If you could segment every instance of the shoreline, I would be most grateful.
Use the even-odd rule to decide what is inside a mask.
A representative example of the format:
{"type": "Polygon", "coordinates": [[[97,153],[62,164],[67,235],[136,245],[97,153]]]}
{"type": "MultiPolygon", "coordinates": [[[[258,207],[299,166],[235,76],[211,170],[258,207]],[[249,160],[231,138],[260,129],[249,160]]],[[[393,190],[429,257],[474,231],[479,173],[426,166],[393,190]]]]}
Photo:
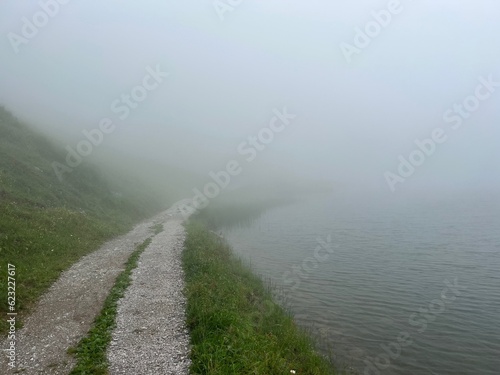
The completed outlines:
{"type": "Polygon", "coordinates": [[[187,323],[192,337],[192,372],[207,374],[234,373],[275,374],[295,373],[300,374],[336,374],[340,373],[328,359],[317,352],[313,340],[306,331],[298,327],[290,314],[273,300],[271,292],[264,282],[236,257],[228,244],[197,221],[190,221],[187,225],[187,238],[183,256],[183,262],[186,276],[187,314],[187,323]]]}
{"type": "Polygon", "coordinates": [[[136,371],[147,374],[174,373],[197,373],[216,374],[234,371],[238,373],[273,374],[289,373],[306,374],[337,374],[331,361],[317,351],[310,333],[296,325],[291,315],[274,301],[270,290],[260,278],[236,256],[228,244],[216,234],[212,233],[195,219],[183,222],[175,205],[168,210],[139,224],[130,232],[107,242],[97,250],[82,258],[65,271],[40,299],[26,320],[25,326],[18,330],[17,364],[15,369],[7,368],[6,356],[2,361],[2,368],[6,374],[21,371],[26,374],[44,373],[51,374],[78,374],[90,369],[96,373],[121,374],[136,371]],[[109,298],[115,298],[116,311],[108,328],[98,328],[100,315],[109,315],[109,298]],[[91,357],[81,364],[81,353],[95,350],[93,340],[105,355],[94,368],[90,364],[96,360],[91,357]],[[124,286],[120,296],[114,296],[116,284],[121,282],[122,273],[131,278],[129,284],[124,286]],[[159,347],[152,342],[157,335],[163,340],[159,347]],[[175,329],[168,335],[164,335],[175,320],[175,329]],[[128,264],[138,257],[136,269],[128,264]],[[158,355],[169,347],[174,351],[158,355]],[[102,342],[109,334],[112,339],[102,342]],[[162,230],[155,230],[155,226],[162,226],[162,230]]]}

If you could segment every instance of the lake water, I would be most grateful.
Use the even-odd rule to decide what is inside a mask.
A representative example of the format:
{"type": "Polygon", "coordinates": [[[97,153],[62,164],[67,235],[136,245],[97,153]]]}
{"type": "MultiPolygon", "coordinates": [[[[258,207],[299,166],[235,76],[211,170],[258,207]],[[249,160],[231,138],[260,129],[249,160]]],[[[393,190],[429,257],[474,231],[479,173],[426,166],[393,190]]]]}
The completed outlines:
{"type": "Polygon", "coordinates": [[[492,193],[458,195],[446,194],[440,197],[366,197],[342,194],[314,196],[289,205],[271,209],[249,223],[223,227],[223,232],[237,254],[250,263],[254,270],[277,286],[300,324],[310,328],[319,339],[323,350],[332,347],[339,361],[349,364],[363,374],[467,374],[500,375],[500,197],[492,193]]]}

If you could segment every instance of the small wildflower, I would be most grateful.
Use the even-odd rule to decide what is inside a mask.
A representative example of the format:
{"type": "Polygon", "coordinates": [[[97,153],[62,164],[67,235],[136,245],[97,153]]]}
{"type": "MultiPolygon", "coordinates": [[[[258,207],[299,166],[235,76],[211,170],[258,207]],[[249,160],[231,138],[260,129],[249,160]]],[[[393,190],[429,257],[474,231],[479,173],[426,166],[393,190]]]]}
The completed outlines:
{"type": "Polygon", "coordinates": [[[293,370],[290,370],[291,375],[292,374],[296,374],[296,371],[292,369],[293,370]]]}

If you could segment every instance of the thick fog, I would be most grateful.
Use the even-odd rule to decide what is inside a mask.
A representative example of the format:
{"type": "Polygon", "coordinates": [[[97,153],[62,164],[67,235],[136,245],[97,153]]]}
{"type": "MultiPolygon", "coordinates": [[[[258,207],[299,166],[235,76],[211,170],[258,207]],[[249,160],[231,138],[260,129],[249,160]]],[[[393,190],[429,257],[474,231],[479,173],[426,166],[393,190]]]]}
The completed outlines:
{"type": "Polygon", "coordinates": [[[236,184],[258,178],[269,181],[276,175],[327,181],[342,187],[380,189],[388,192],[423,189],[499,188],[500,132],[500,4],[495,0],[375,1],[222,0],[218,1],[43,0],[35,1],[4,1],[0,3],[0,103],[19,117],[76,151],[79,142],[94,137],[89,159],[124,154],[124,164],[135,158],[152,161],[153,167],[164,163],[210,178],[208,173],[226,169],[232,160],[241,168],[236,184]]]}

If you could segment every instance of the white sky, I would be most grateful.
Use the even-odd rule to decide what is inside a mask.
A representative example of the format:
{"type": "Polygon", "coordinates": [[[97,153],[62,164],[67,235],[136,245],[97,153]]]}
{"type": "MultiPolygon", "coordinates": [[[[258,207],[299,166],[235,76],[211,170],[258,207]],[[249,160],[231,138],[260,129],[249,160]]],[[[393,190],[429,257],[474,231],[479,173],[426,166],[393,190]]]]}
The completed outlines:
{"type": "Polygon", "coordinates": [[[70,1],[15,54],[8,38],[10,32],[21,34],[24,16],[31,20],[40,7],[39,2],[6,0],[0,3],[0,102],[24,119],[72,145],[82,138],[81,130],[95,128],[101,118],[115,116],[110,110],[110,103],[142,81],[148,66],[160,66],[171,74],[124,122],[117,122],[119,129],[107,136],[102,146],[191,168],[203,173],[217,169],[235,156],[237,145],[269,123],[273,109],[286,107],[298,118],[266,148],[259,160],[307,176],[323,176],[342,183],[372,187],[385,186],[384,171],[397,171],[399,154],[407,157],[415,148],[414,139],[428,138],[434,128],[443,127],[450,138],[414,173],[404,186],[499,187],[500,87],[456,131],[443,121],[443,113],[475,92],[479,76],[491,76],[500,83],[500,2],[492,0],[400,1],[402,9],[369,45],[347,63],[340,47],[341,42],[353,43],[356,27],[364,28],[373,18],[372,12],[388,8],[389,1],[305,1],[289,0],[243,1],[220,20],[211,1],[101,0],[70,1]]]}

